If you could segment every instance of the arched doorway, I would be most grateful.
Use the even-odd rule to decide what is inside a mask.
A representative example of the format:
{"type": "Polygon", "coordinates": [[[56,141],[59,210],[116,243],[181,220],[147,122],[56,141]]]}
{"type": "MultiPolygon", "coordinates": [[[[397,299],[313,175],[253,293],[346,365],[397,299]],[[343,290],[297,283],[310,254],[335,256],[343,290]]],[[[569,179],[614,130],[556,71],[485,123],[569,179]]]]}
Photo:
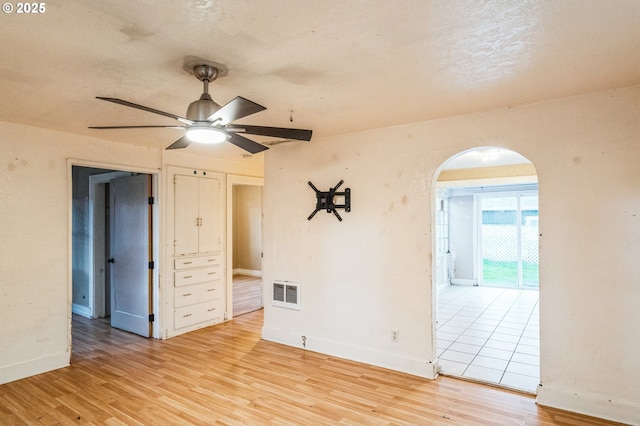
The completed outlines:
{"type": "Polygon", "coordinates": [[[539,355],[538,276],[538,196],[537,175],[533,164],[519,153],[497,147],[480,147],[461,153],[444,162],[436,173],[436,181],[434,222],[435,268],[434,278],[436,323],[436,354],[439,360],[440,374],[454,376],[535,393],[539,380],[540,359],[539,355]]]}

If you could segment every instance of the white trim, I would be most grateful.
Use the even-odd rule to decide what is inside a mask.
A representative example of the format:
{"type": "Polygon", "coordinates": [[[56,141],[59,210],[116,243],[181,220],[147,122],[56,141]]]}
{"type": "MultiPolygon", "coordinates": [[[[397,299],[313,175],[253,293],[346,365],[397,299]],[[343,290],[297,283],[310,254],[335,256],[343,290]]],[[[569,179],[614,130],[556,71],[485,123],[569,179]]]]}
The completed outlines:
{"type": "Polygon", "coordinates": [[[546,386],[539,385],[537,389],[537,395],[536,402],[538,405],[556,408],[586,415],[618,422],[626,424],[636,425],[640,425],[640,405],[634,405],[613,401],[604,397],[598,397],[586,395],[581,395],[575,392],[550,389],[546,386]]]}
{"type": "Polygon", "coordinates": [[[455,279],[451,279],[451,284],[454,285],[460,285],[471,286],[475,285],[475,280],[471,279],[457,279],[453,278],[455,279]]]}
{"type": "Polygon", "coordinates": [[[424,360],[402,356],[395,353],[379,351],[373,349],[319,337],[315,336],[305,336],[281,329],[262,327],[262,339],[323,354],[364,363],[405,373],[429,379],[435,379],[437,375],[437,364],[424,360]]]}
{"type": "Polygon", "coordinates": [[[75,314],[82,316],[86,318],[92,318],[92,316],[90,308],[88,307],[73,303],[72,306],[72,313],[75,314]]]}
{"type": "Polygon", "coordinates": [[[0,384],[7,383],[50,371],[69,366],[70,364],[70,350],[50,355],[37,359],[25,361],[25,362],[7,366],[0,367],[0,384]]]}

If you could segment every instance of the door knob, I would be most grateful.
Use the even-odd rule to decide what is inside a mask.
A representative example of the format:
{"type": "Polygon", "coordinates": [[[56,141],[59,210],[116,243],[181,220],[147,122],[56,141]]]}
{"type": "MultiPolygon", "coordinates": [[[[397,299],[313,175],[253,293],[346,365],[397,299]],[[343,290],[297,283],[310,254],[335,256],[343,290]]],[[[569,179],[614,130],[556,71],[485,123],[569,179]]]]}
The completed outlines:
{"type": "Polygon", "coordinates": [[[107,263],[115,263],[115,259],[113,258],[108,258],[107,261],[107,263]]]}

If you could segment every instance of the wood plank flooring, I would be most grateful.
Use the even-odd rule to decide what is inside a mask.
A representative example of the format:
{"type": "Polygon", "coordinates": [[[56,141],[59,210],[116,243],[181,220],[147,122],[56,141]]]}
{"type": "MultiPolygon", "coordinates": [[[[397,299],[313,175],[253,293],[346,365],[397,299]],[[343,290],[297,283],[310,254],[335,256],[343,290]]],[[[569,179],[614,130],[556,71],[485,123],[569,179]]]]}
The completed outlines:
{"type": "Polygon", "coordinates": [[[262,281],[261,277],[257,277],[246,275],[233,275],[233,317],[255,311],[263,307],[262,281]]]}
{"type": "Polygon", "coordinates": [[[11,425],[337,425],[613,425],[613,423],[537,406],[530,396],[446,377],[429,380],[260,340],[263,314],[262,310],[238,317],[232,321],[162,341],[143,338],[111,328],[104,322],[74,317],[72,366],[0,386],[0,425],[11,425]]]}

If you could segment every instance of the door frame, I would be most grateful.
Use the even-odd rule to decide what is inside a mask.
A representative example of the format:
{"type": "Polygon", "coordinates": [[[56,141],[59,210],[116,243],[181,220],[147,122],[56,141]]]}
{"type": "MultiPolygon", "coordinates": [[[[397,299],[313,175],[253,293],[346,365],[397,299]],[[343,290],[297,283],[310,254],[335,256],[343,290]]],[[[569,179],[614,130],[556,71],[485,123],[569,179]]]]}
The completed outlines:
{"type": "Polygon", "coordinates": [[[226,269],[227,301],[226,311],[228,315],[227,319],[232,319],[233,315],[233,236],[233,217],[234,207],[233,186],[257,186],[264,187],[264,178],[227,174],[226,181],[226,269]]]}
{"type": "MultiPolygon", "coordinates": [[[[161,247],[163,247],[163,235],[161,234],[162,206],[163,201],[158,194],[162,194],[162,186],[161,172],[156,168],[152,168],[100,162],[69,158],[67,162],[67,251],[68,255],[67,274],[68,326],[68,338],[71,343],[72,321],[73,283],[73,187],[72,170],[73,166],[92,168],[99,168],[116,172],[140,173],[152,175],[152,190],[154,201],[152,209],[153,261],[155,265],[152,281],[152,305],[155,318],[152,328],[152,338],[161,338],[163,316],[161,310],[160,296],[161,292],[160,278],[161,260],[161,247]]],[[[93,273],[93,247],[92,245],[90,267],[93,273]]],[[[90,292],[95,292],[92,282],[89,286],[90,292]]],[[[90,303],[92,311],[94,309],[94,303],[93,299],[90,303]]],[[[93,274],[89,278],[93,282],[93,274]]],[[[91,216],[88,220],[94,220],[91,216]]]]}

